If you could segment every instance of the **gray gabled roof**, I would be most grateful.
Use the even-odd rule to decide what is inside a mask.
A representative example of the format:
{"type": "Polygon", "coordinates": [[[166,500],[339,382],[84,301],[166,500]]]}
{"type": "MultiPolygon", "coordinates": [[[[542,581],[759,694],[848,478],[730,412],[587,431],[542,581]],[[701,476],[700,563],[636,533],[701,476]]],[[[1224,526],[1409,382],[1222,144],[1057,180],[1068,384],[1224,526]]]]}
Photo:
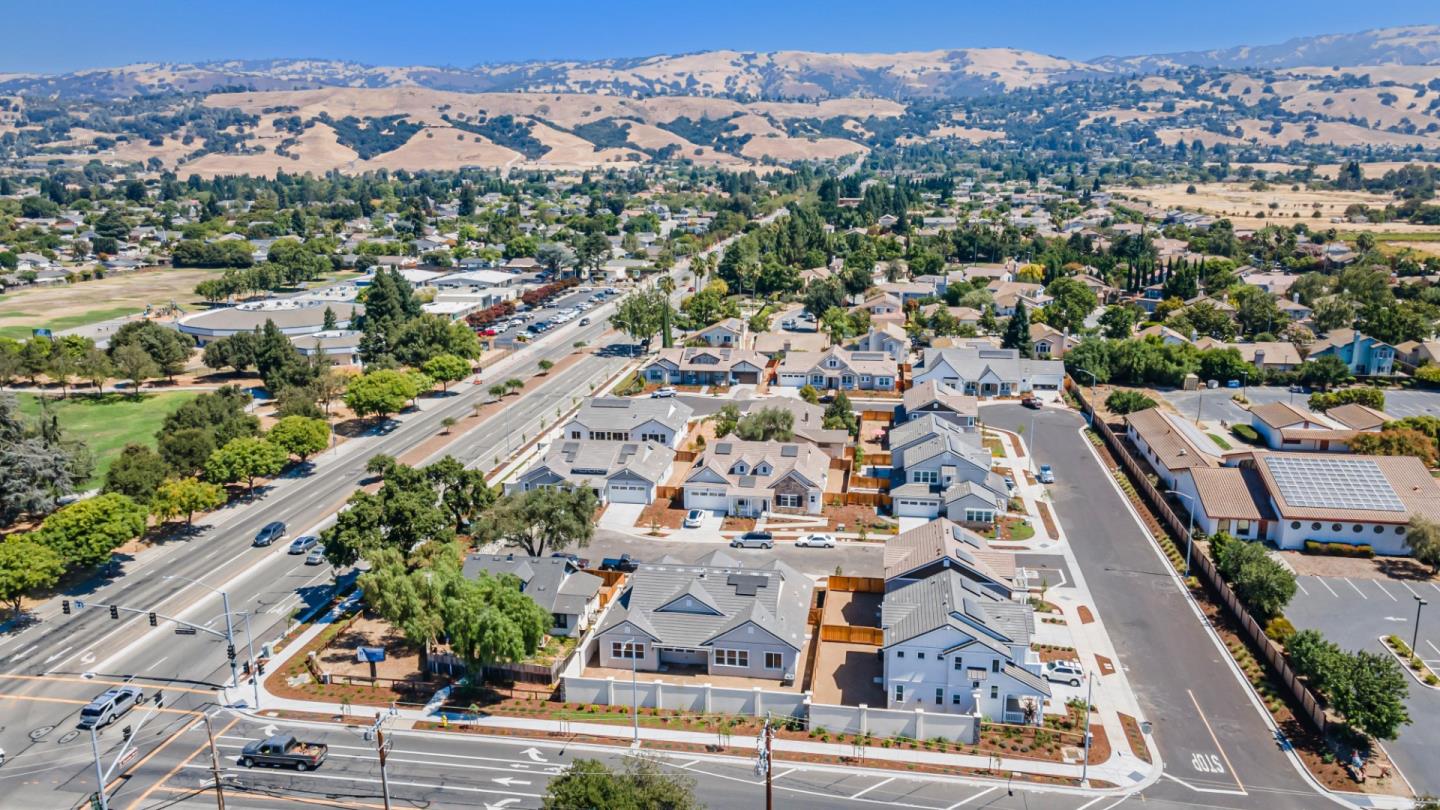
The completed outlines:
{"type": "Polygon", "coordinates": [[[923,355],[921,368],[915,370],[914,376],[919,378],[942,362],[954,370],[962,381],[977,381],[988,373],[992,373],[1003,381],[1016,382],[1041,374],[1064,376],[1064,361],[1020,358],[1018,350],[968,347],[943,349],[927,349],[923,355]]]}
{"type": "Polygon", "coordinates": [[[563,439],[552,443],[544,456],[520,476],[521,481],[532,481],[537,479],[560,480],[575,485],[603,486],[604,481],[623,472],[629,472],[653,484],[659,484],[665,477],[673,462],[676,453],[670,447],[654,442],[619,442],[563,439]]]}
{"type": "Polygon", "coordinates": [[[484,572],[493,575],[513,575],[521,581],[523,593],[530,597],[543,609],[550,613],[576,615],[582,614],[587,603],[596,597],[603,582],[599,577],[581,570],[567,558],[530,557],[511,554],[499,555],[472,554],[467,557],[462,570],[465,577],[474,578],[484,572]]]}
{"type": "Polygon", "coordinates": [[[609,611],[598,633],[604,634],[628,621],[652,635],[657,643],[691,648],[707,646],[720,636],[750,622],[799,651],[804,646],[809,610],[814,588],[813,581],[776,559],[759,566],[743,566],[719,550],[706,556],[701,563],[683,564],[667,558],[658,563],[641,565],[630,577],[627,590],[609,611]],[[684,599],[687,595],[715,611],[685,610],[684,599]]]}
{"type": "Polygon", "coordinates": [[[677,398],[651,398],[595,397],[584,401],[573,419],[593,431],[628,431],[651,420],[666,426],[676,433],[682,433],[693,412],[692,407],[677,398]]]}
{"type": "Polygon", "coordinates": [[[992,462],[991,451],[982,445],[980,437],[977,433],[947,429],[938,430],[928,436],[904,446],[898,451],[898,458],[893,458],[894,466],[904,469],[923,462],[938,455],[948,453],[964,460],[977,468],[988,471],[992,462]]]}
{"type": "Polygon", "coordinates": [[[886,593],[882,605],[882,623],[886,648],[943,627],[952,627],[968,635],[977,642],[1006,655],[1010,654],[1010,645],[1028,646],[1034,629],[1033,609],[1030,605],[1005,599],[984,589],[957,569],[947,569],[939,575],[908,582],[886,593]]]}

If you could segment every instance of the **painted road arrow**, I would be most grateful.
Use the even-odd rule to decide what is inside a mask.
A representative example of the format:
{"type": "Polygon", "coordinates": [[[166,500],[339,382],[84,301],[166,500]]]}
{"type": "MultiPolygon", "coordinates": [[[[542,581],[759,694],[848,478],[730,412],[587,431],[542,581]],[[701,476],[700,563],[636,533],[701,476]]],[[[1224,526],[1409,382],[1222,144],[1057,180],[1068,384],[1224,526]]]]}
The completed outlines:
{"type": "Polygon", "coordinates": [[[529,757],[533,762],[548,762],[541,754],[539,750],[533,747],[530,747],[520,752],[520,753],[529,757]]]}
{"type": "Polygon", "coordinates": [[[506,787],[511,787],[515,785],[530,785],[531,781],[519,780],[507,776],[502,778],[494,778],[492,781],[506,787]]]}

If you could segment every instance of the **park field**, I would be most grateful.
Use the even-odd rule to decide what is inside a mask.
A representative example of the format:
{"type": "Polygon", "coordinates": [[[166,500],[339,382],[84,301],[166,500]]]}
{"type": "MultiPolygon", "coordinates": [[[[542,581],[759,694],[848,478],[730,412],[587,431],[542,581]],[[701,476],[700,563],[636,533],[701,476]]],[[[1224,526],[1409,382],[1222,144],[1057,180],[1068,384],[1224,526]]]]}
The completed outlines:
{"type": "Polygon", "coordinates": [[[197,284],[222,272],[218,270],[156,268],[70,284],[27,287],[9,291],[0,302],[0,336],[18,339],[29,338],[32,328],[67,329],[143,312],[147,306],[164,307],[173,301],[188,312],[203,308],[204,304],[193,291],[197,284]]]}
{"type": "MultiPolygon", "coordinates": [[[[56,415],[66,437],[84,442],[95,458],[95,468],[91,480],[82,485],[85,489],[97,487],[103,482],[106,472],[126,444],[135,443],[156,447],[155,435],[168,415],[199,394],[194,391],[145,393],[138,398],[123,394],[107,394],[97,395],[73,394],[65,398],[46,397],[44,407],[56,415]]],[[[42,404],[37,394],[17,394],[20,411],[29,419],[40,415],[42,404]]]]}
{"type": "Polygon", "coordinates": [[[1176,183],[1121,190],[1117,196],[1138,200],[1162,209],[1182,209],[1230,219],[1236,228],[1255,229],[1269,224],[1288,225],[1301,222],[1316,230],[1332,228],[1345,232],[1396,233],[1440,233],[1440,226],[1424,226],[1401,222],[1377,223],[1334,223],[1331,218],[1342,217],[1346,208],[1356,203],[1378,208],[1394,202],[1394,197],[1361,191],[1320,190],[1303,187],[1293,191],[1288,184],[1277,184],[1264,191],[1254,191],[1246,183],[1195,183],[1196,194],[1187,193],[1187,184],[1176,183]]]}

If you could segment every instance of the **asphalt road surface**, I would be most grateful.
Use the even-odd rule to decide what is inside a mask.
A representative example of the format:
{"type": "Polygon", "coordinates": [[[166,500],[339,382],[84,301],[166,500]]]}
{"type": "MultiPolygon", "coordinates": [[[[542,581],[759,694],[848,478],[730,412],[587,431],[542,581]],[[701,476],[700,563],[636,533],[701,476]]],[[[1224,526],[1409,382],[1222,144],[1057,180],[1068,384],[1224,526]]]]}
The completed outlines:
{"type": "Polygon", "coordinates": [[[1163,800],[1229,808],[1312,808],[1324,802],[1278,750],[1261,712],[1204,623],[1180,589],[1179,583],[1080,432],[1084,419],[1074,412],[1049,407],[1037,413],[1016,405],[995,404],[982,407],[981,418],[986,424],[1023,432],[1037,463],[1052,465],[1058,482],[1050,488],[1054,507],[1144,713],[1164,762],[1165,777],[1142,792],[1148,804],[1163,800]]]}

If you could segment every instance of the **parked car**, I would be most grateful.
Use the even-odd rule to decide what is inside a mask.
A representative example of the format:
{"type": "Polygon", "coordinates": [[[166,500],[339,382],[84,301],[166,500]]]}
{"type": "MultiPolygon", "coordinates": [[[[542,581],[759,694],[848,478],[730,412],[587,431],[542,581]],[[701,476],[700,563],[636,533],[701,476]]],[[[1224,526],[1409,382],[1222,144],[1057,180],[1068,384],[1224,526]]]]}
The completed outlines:
{"type": "Polygon", "coordinates": [[[1051,661],[1044,664],[1044,676],[1048,681],[1068,684],[1073,687],[1079,687],[1084,677],[1083,669],[1078,661],[1051,661]]]}
{"type": "Polygon", "coordinates": [[[320,565],[326,562],[323,545],[316,545],[310,551],[305,560],[305,565],[320,565]]]}
{"type": "Polygon", "coordinates": [[[1032,395],[1027,395],[1022,398],[1021,403],[1024,407],[1039,410],[1042,406],[1040,400],[1032,395]]]}
{"type": "Polygon", "coordinates": [[[603,558],[600,570],[605,571],[618,571],[626,573],[634,572],[638,567],[638,561],[635,560],[628,554],[623,554],[618,558],[603,558]]]}
{"type": "Polygon", "coordinates": [[[579,326],[587,326],[591,324],[591,320],[588,316],[580,319],[579,326]]]}
{"type": "Polygon", "coordinates": [[[241,764],[248,768],[261,765],[292,767],[298,771],[312,770],[322,764],[328,754],[328,747],[325,743],[299,741],[293,735],[281,734],[247,744],[242,751],[241,764]]]}
{"type": "Polygon", "coordinates": [[[795,545],[799,547],[809,547],[832,548],[836,547],[836,539],[831,535],[818,533],[800,536],[796,539],[795,545]]]}
{"type": "Polygon", "coordinates": [[[1041,484],[1054,484],[1055,478],[1051,465],[1046,465],[1041,465],[1038,472],[1037,479],[1041,484]]]}
{"type": "Polygon", "coordinates": [[[1232,379],[1227,381],[1226,386],[1229,389],[1237,389],[1241,388],[1241,381],[1239,380],[1232,379]]]}
{"type": "Polygon", "coordinates": [[[560,558],[567,559],[578,568],[583,569],[589,568],[590,563],[589,559],[580,557],[576,554],[565,552],[553,552],[551,555],[552,558],[560,558]]]}
{"type": "Polygon", "coordinates": [[[291,542],[288,553],[294,555],[305,553],[316,547],[319,542],[318,536],[310,535],[302,535],[291,542]]]}
{"type": "Polygon", "coordinates": [[[81,709],[79,722],[76,727],[84,730],[101,728],[121,718],[144,700],[143,692],[139,687],[127,685],[110,689],[102,693],[81,709]]]}
{"type": "Polygon", "coordinates": [[[651,393],[651,398],[666,398],[675,397],[677,393],[675,387],[666,386],[658,389],[651,393]]]}
{"type": "Polygon", "coordinates": [[[683,528],[700,528],[702,524],[705,514],[704,510],[696,509],[690,509],[687,513],[683,523],[683,528]]]}
{"type": "Polygon", "coordinates": [[[791,319],[787,319],[782,322],[782,329],[793,330],[796,328],[796,322],[793,318],[791,319]]]}
{"type": "Polygon", "coordinates": [[[283,539],[286,535],[287,531],[286,525],[282,522],[278,521],[274,521],[265,525],[256,535],[253,542],[253,546],[268,546],[277,540],[283,539]]]}
{"type": "Polygon", "coordinates": [[[773,548],[774,542],[773,535],[767,531],[751,531],[731,540],[730,546],[737,548],[752,548],[769,549],[773,548]]]}

